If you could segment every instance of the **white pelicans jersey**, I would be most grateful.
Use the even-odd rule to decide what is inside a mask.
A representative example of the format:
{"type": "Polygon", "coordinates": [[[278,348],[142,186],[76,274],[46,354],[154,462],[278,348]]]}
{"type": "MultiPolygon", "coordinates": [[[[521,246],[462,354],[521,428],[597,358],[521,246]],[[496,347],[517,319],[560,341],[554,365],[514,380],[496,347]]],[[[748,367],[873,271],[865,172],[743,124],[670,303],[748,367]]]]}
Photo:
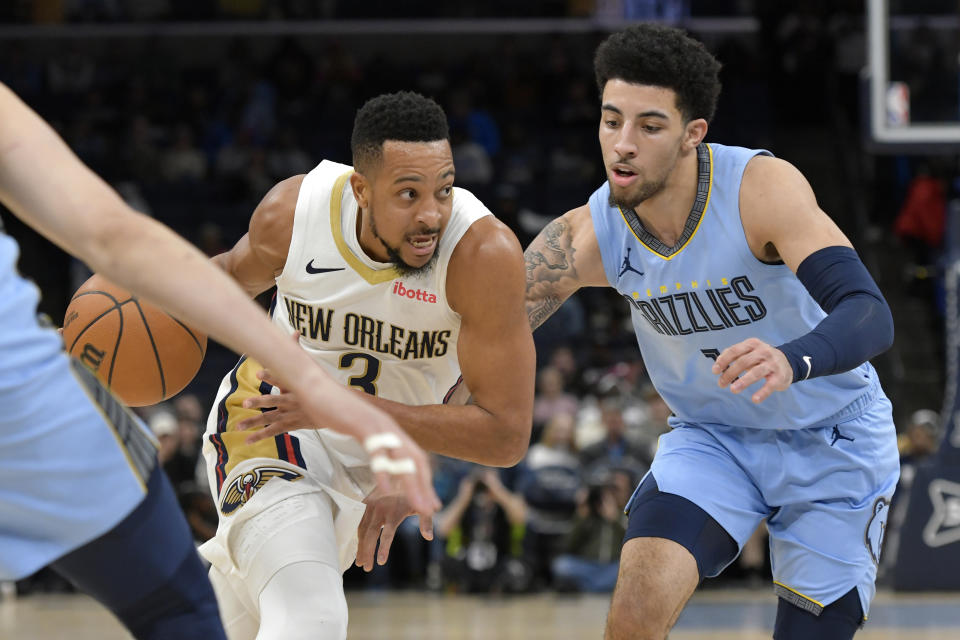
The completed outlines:
{"type": "MultiPolygon", "coordinates": [[[[324,160],[303,179],[295,210],[292,237],[285,265],[277,280],[277,294],[271,313],[273,321],[287,333],[300,332],[300,344],[332,377],[346,385],[408,405],[440,404],[460,378],[457,345],[461,318],[447,304],[446,277],[451,254],[471,224],[490,213],[469,191],[454,189],[452,215],[437,244],[437,257],[431,269],[422,274],[402,275],[394,265],[373,261],[361,250],[357,236],[358,206],[348,181],[353,168],[324,160]]],[[[261,365],[245,356],[224,379],[209,418],[203,446],[211,489],[220,509],[218,534],[200,550],[223,573],[232,573],[247,544],[235,541],[234,526],[293,496],[324,492],[336,503],[334,522],[340,568],[345,569],[355,558],[357,526],[365,508],[360,501],[374,486],[368,455],[357,440],[326,428],[296,430],[248,445],[249,432],[237,430],[237,423],[262,411],[243,407],[244,399],[278,391],[255,376],[261,365]]],[[[306,557],[299,548],[290,551],[300,561],[306,557]]],[[[296,509],[287,520],[306,517],[296,509]]]]}
{"type": "Polygon", "coordinates": [[[378,396],[411,405],[440,404],[461,375],[456,349],[461,318],[448,305],[446,293],[447,268],[454,249],[472,223],[491,213],[474,195],[462,189],[454,189],[452,214],[440,237],[434,266],[424,274],[403,275],[392,264],[373,261],[361,250],[356,232],[358,207],[348,180],[352,167],[324,160],[304,178],[299,192],[290,247],[284,268],[277,280],[277,297],[272,314],[274,322],[287,332],[300,331],[302,347],[338,381],[378,396]]]}

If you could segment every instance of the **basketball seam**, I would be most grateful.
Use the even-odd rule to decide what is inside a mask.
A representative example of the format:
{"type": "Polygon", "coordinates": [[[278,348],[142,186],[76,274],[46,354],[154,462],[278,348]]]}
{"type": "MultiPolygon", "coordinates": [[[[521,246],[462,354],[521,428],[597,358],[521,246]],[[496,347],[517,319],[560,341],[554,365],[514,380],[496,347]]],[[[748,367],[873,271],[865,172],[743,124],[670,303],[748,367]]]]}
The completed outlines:
{"type": "Polygon", "coordinates": [[[157,347],[148,323],[142,308],[136,298],[132,298],[126,302],[133,302],[136,307],[144,326],[155,356],[155,361],[157,365],[160,377],[161,387],[161,400],[166,398],[166,392],[165,381],[162,363],[157,347]]]}
{"type": "Polygon", "coordinates": [[[98,291],[91,291],[76,295],[72,300],[85,295],[97,293],[105,296],[114,302],[114,306],[108,309],[89,322],[84,328],[80,330],[67,351],[71,353],[78,342],[85,332],[98,321],[114,310],[119,310],[121,317],[121,330],[122,328],[122,311],[120,308],[121,305],[114,296],[106,292],[97,290],[98,291]]]}
{"type": "Polygon", "coordinates": [[[112,388],[112,377],[117,359],[118,351],[123,334],[124,320],[124,316],[122,308],[122,305],[118,305],[117,308],[119,312],[119,325],[116,342],[113,351],[113,356],[110,363],[107,381],[107,386],[112,388]]]}
{"type": "Polygon", "coordinates": [[[190,328],[187,325],[168,313],[166,315],[172,320],[182,327],[191,337],[200,351],[202,355],[205,355],[205,350],[201,344],[200,341],[190,328]]]}

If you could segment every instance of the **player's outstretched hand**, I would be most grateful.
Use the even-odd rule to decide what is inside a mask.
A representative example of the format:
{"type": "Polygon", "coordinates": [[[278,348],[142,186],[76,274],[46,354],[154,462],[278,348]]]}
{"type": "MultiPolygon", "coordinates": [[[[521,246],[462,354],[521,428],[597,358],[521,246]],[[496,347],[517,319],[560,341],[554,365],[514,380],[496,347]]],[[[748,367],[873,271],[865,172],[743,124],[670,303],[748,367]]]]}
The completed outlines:
{"type": "Polygon", "coordinates": [[[756,338],[751,338],[726,348],[717,358],[712,369],[713,373],[719,375],[718,384],[721,388],[729,386],[731,392],[738,394],[760,380],[764,380],[763,385],[750,397],[754,403],[759,404],[774,392],[786,390],[793,381],[793,371],[784,354],[778,349],[756,338]]]}
{"type": "Polygon", "coordinates": [[[378,487],[364,501],[367,507],[358,528],[358,547],[356,565],[368,572],[374,568],[374,563],[381,565],[385,564],[397,529],[402,521],[410,515],[418,515],[420,532],[425,540],[433,540],[433,512],[419,514],[411,505],[404,495],[383,493],[378,487]],[[379,539],[379,550],[376,549],[379,539]],[[376,560],[373,559],[376,550],[376,560]]]}
{"type": "Polygon", "coordinates": [[[244,399],[243,408],[259,410],[258,414],[244,419],[237,423],[236,428],[241,431],[253,429],[271,427],[269,431],[254,432],[246,442],[254,442],[280,433],[298,429],[313,428],[308,417],[300,405],[295,395],[284,390],[270,371],[265,368],[257,372],[258,379],[277,388],[280,394],[265,394],[244,399]]]}
{"type": "Polygon", "coordinates": [[[399,493],[406,497],[413,512],[429,517],[440,508],[441,504],[433,488],[429,463],[425,453],[392,418],[363,399],[362,393],[347,390],[318,370],[315,376],[308,375],[294,383],[298,391],[288,392],[281,387],[268,371],[262,371],[257,374],[263,380],[279,388],[282,393],[262,396],[245,401],[245,408],[275,408],[238,423],[238,428],[251,431],[245,442],[252,443],[300,428],[329,428],[357,439],[364,447],[370,458],[370,468],[376,479],[377,487],[386,494],[399,493]]]}

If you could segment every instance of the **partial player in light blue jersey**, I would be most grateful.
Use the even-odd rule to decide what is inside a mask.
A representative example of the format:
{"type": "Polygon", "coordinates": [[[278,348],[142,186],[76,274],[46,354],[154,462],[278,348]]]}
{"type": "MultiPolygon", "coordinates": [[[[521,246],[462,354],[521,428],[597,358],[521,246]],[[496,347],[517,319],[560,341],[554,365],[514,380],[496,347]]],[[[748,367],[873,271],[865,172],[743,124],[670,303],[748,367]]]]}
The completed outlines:
{"type": "Polygon", "coordinates": [[[717,576],[735,557],[757,526],[766,520],[778,608],[774,639],[848,640],[863,623],[872,599],[887,510],[900,471],[890,405],[868,360],[887,349],[893,340],[892,317],[882,295],[844,234],[818,206],[809,184],[794,167],[767,152],[703,142],[719,94],[718,63],[701,45],[677,29],[641,23],[609,37],[596,52],[595,69],[602,102],[599,135],[608,180],[582,205],[550,223],[527,249],[527,307],[532,327],[538,326],[581,286],[615,287],[629,305],[641,352],[653,383],[672,410],[671,431],[662,437],[650,470],[626,506],[629,522],[605,637],[610,638],[665,638],[702,577],[717,576]]]}
{"type": "MultiPolygon", "coordinates": [[[[110,608],[137,639],[225,639],[215,597],[171,487],[156,461],[156,443],[141,422],[100,386],[92,374],[66,356],[56,331],[39,326],[35,315],[39,291],[16,272],[17,246],[0,228],[0,424],[0,581],[21,578],[48,564],[110,608]]],[[[380,472],[378,480],[385,492],[392,487],[409,500],[413,510],[429,517],[438,507],[425,454],[390,417],[334,382],[296,345],[276,329],[228,277],[208,263],[204,255],[163,226],[127,208],[117,194],[79,162],[53,130],[0,83],[0,201],[25,222],[117,283],[149,298],[233,348],[251,353],[283,379],[311,419],[365,442],[367,451],[386,468],[403,468],[402,473],[380,472]]]]}

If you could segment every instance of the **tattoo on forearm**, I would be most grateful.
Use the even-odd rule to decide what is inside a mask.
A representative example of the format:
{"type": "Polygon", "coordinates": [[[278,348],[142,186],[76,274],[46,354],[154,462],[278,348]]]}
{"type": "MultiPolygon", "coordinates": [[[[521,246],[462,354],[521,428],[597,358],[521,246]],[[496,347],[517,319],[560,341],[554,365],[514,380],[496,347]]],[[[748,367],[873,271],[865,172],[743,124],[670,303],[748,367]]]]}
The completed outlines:
{"type": "Polygon", "coordinates": [[[555,296],[549,296],[533,301],[528,301],[527,306],[528,319],[532,330],[536,329],[560,307],[563,301],[559,298],[555,296]]]}
{"type": "Polygon", "coordinates": [[[563,278],[571,278],[574,282],[578,279],[573,258],[575,250],[572,245],[571,229],[566,221],[561,218],[550,222],[525,251],[527,303],[528,316],[532,329],[538,327],[559,308],[566,296],[564,291],[558,284],[563,278]]]}

